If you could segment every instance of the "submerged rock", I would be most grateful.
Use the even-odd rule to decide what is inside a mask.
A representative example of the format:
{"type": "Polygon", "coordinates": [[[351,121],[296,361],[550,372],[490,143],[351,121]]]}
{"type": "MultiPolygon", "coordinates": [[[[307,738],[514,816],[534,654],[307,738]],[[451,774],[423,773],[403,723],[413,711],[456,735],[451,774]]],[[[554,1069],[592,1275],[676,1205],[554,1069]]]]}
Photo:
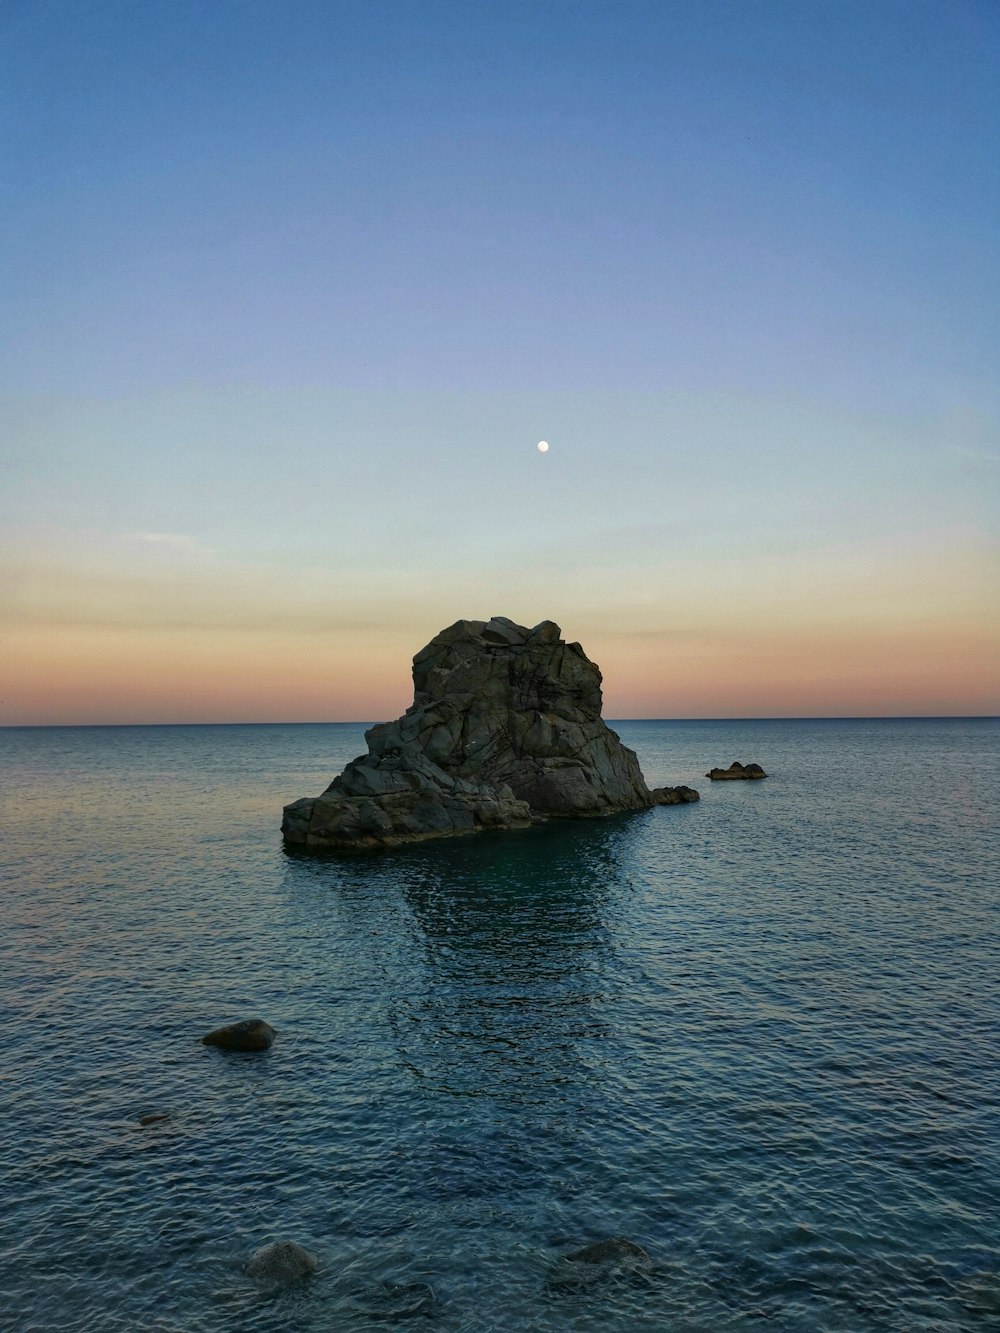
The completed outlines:
{"type": "Polygon", "coordinates": [[[650,1256],[641,1246],[625,1238],[609,1238],[604,1240],[591,1243],[565,1257],[571,1262],[595,1264],[631,1262],[636,1263],[650,1263],[650,1256]]]}
{"type": "Polygon", "coordinates": [[[285,842],[315,849],[364,849],[481,830],[517,828],[547,817],[603,815],[694,799],[661,800],[645,786],[636,756],[601,719],[601,674],[578,643],[564,643],[559,626],[547,620],[529,630],[502,616],[487,621],[461,620],[438,634],[413,660],[414,701],[403,717],[367,730],[368,753],[352,761],[319,798],[303,798],[285,807],[282,829],[285,842]]]}
{"type": "Polygon", "coordinates": [[[958,1286],[958,1293],[965,1309],[985,1320],[993,1316],[1000,1316],[1000,1273],[983,1271],[971,1275],[963,1280],[958,1286]]]}
{"type": "Polygon", "coordinates": [[[767,775],[761,766],[755,763],[745,765],[735,761],[728,769],[713,768],[705,775],[713,780],[749,780],[765,778],[767,775]]]}
{"type": "Polygon", "coordinates": [[[228,1050],[257,1052],[269,1049],[276,1035],[275,1029],[261,1019],[256,1018],[241,1021],[213,1030],[201,1039],[202,1043],[228,1050]]]}
{"type": "Polygon", "coordinates": [[[649,1282],[652,1261],[648,1253],[639,1245],[625,1238],[614,1237],[591,1243],[563,1257],[547,1278],[546,1289],[554,1294],[583,1293],[609,1280],[649,1282]]]}
{"type": "Polygon", "coordinates": [[[316,1270],[318,1263],[316,1256],[294,1241],[277,1241],[260,1248],[251,1257],[246,1266],[247,1275],[257,1281],[276,1283],[291,1283],[316,1270]]]}
{"type": "Polygon", "coordinates": [[[437,1309],[437,1300],[434,1290],[429,1284],[419,1281],[400,1283],[393,1281],[385,1281],[374,1291],[366,1294],[359,1303],[363,1308],[362,1313],[376,1320],[393,1322],[416,1317],[428,1317],[434,1315],[437,1309]]]}

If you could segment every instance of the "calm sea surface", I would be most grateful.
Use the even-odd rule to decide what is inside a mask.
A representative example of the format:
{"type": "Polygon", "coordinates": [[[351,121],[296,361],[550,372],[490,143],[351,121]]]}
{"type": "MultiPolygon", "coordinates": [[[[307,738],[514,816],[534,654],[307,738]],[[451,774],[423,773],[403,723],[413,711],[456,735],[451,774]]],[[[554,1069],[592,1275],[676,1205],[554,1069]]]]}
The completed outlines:
{"type": "Polygon", "coordinates": [[[634,722],[615,724],[652,784],[689,782],[703,793],[699,805],[446,842],[344,861],[286,855],[277,832],[283,802],[319,790],[364,746],[360,725],[25,729],[0,731],[4,881],[0,909],[0,994],[5,1052],[0,1071],[0,1329],[14,1330],[349,1330],[396,1326],[468,1330],[952,1330],[994,1327],[1000,1310],[998,721],[634,722]],[[255,1287],[242,1272],[250,1252],[273,1238],[295,1238],[320,1256],[320,1272],[284,1292],[255,1287]],[[281,1033],[265,1056],[230,1055],[198,1044],[208,1028],[247,1015],[265,1016],[281,1033]],[[563,1256],[608,1235],[630,1237],[653,1256],[648,1271],[583,1268],[563,1256]],[[733,759],[763,763],[766,782],[711,784],[702,774],[733,759]],[[171,1117],[141,1129],[142,1115],[171,1117]]]}

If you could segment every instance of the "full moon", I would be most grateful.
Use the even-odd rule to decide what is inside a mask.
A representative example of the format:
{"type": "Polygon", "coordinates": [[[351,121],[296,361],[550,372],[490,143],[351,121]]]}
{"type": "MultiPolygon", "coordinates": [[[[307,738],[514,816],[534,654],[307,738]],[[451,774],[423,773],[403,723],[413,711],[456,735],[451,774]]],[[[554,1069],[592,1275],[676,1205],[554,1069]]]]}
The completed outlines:
{"type": "Polygon", "coordinates": [[[548,451],[549,445],[547,441],[542,440],[538,442],[537,448],[539,452],[544,453],[548,451]]]}

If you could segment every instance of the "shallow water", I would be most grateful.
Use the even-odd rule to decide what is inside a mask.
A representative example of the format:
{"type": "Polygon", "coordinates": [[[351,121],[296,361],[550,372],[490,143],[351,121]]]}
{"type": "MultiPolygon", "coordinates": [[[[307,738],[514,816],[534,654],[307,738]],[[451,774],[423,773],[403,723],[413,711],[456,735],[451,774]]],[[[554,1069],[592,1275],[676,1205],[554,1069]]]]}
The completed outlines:
{"type": "Polygon", "coordinates": [[[997,721],[616,723],[651,784],[691,782],[701,803],[339,860],[286,855],[276,831],[283,802],[320,789],[364,745],[360,726],[66,728],[0,731],[4,860],[0,987],[8,1052],[0,1073],[1,1325],[4,1329],[344,1330],[402,1326],[466,1330],[953,1330],[991,1326],[1000,1310],[998,1107],[997,721]],[[298,1239],[321,1258],[320,1273],[285,1292],[255,1287],[242,1272],[250,1252],[272,1238],[298,1239]],[[259,1013],[281,1032],[266,1056],[227,1055],[196,1040],[219,1022],[259,1013]],[[618,1234],[645,1247],[651,1265],[604,1270],[562,1258],[585,1242],[618,1234]],[[764,763],[766,782],[711,784],[702,774],[734,759],[764,763]],[[138,1117],[156,1111],[170,1117],[140,1129],[138,1117]]]}

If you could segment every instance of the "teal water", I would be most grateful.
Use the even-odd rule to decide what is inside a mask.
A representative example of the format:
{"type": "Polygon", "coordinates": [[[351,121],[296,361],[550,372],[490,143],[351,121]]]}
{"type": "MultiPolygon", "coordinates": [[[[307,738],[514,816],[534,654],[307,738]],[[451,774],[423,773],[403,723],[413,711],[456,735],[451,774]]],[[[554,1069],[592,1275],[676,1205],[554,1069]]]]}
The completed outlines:
{"type": "Polygon", "coordinates": [[[361,726],[62,728],[0,731],[4,879],[0,910],[0,994],[6,1050],[0,1073],[0,1327],[6,1330],[353,1330],[395,1326],[457,1330],[952,1330],[994,1327],[1000,1307],[998,910],[1000,723],[988,720],[637,722],[615,724],[652,784],[688,782],[703,793],[699,805],[464,839],[341,861],[286,855],[277,832],[283,802],[319,791],[363,746],[361,726]],[[254,1287],[242,1267],[257,1245],[287,1236],[319,1255],[320,1272],[286,1292],[254,1287]],[[259,1013],[281,1031],[266,1056],[231,1055],[200,1046],[198,1036],[223,1021],[259,1013]],[[585,1242],[618,1234],[638,1242],[653,1256],[648,1271],[580,1271],[562,1257],[585,1242]],[[734,759],[763,763],[766,782],[711,784],[701,775],[734,759]],[[171,1118],[138,1128],[151,1111],[171,1118]]]}

